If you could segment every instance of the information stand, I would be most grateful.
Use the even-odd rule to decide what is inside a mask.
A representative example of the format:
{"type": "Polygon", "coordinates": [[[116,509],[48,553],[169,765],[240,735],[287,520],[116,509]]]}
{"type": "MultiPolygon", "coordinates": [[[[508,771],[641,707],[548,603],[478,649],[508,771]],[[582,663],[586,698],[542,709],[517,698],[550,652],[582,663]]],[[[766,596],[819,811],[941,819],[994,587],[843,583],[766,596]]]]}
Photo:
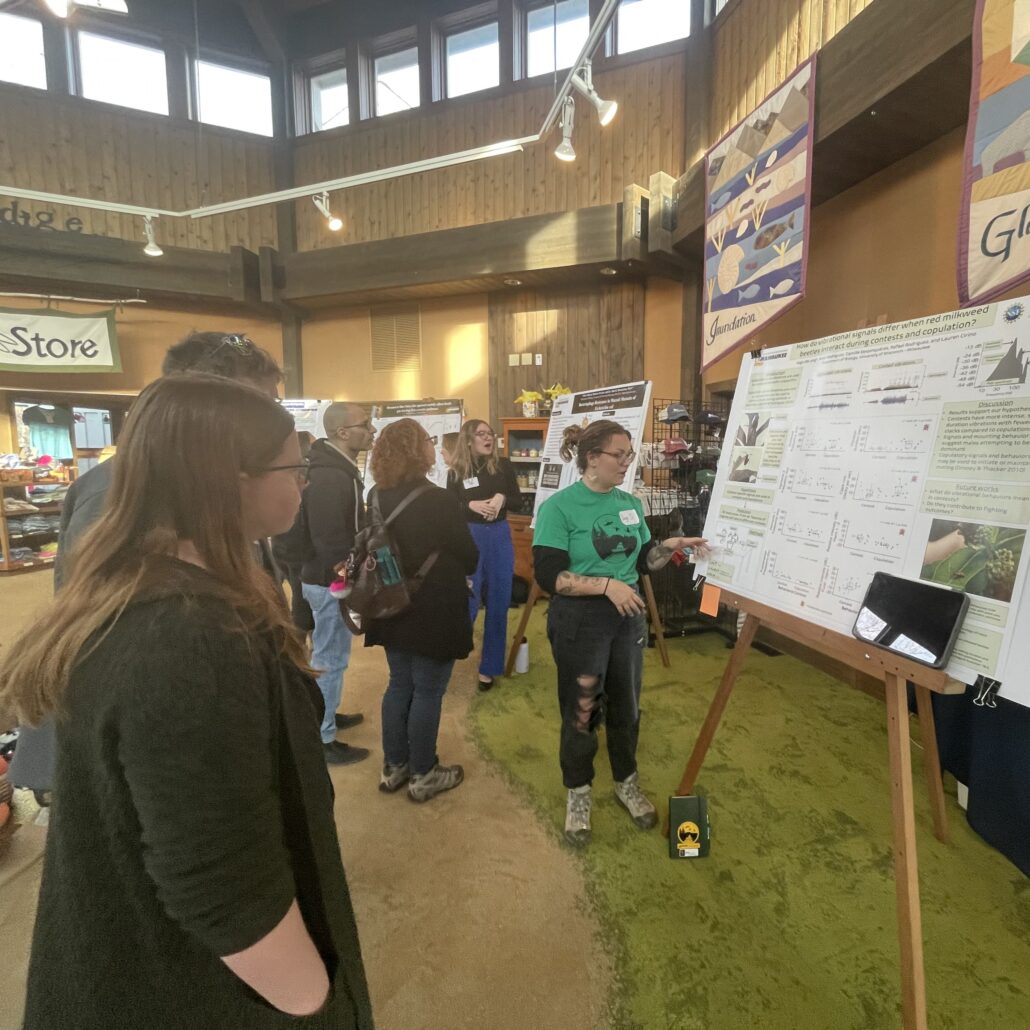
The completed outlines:
{"type": "Polygon", "coordinates": [[[944,671],[934,670],[744,597],[723,592],[720,600],[747,616],[682,776],[676,795],[690,795],[759,627],[764,626],[850,668],[885,681],[894,855],[904,1030],[927,1030],[923,950],[908,719],[907,681],[915,685],[924,758],[935,836],[944,843],[948,841],[947,820],[930,693],[962,694],[966,685],[949,677],[944,671]]]}

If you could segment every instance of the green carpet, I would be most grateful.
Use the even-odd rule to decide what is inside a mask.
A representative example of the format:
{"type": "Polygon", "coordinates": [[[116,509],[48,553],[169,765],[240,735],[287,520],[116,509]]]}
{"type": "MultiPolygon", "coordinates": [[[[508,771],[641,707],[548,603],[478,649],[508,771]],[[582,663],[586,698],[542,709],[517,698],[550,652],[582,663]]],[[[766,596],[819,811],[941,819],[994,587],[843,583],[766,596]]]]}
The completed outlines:
{"type": "MultiPolygon", "coordinates": [[[[901,1027],[884,704],[787,657],[751,653],[718,732],[696,788],[709,798],[713,832],[712,855],[702,860],[670,860],[660,831],[639,832],[614,800],[603,739],[597,762],[592,843],[580,857],[588,892],[617,972],[609,1005],[615,1030],[873,1030],[901,1027]]],[[[932,1030],[1025,1030],[1030,1027],[1030,881],[971,831],[952,796],[947,801],[953,842],[946,847],[933,838],[918,746],[913,751],[929,1018],[932,1030]]],[[[476,699],[471,712],[472,737],[558,837],[562,832],[565,797],[557,761],[558,719],[553,667],[544,631],[545,606],[539,605],[530,628],[531,669],[476,699]]],[[[639,762],[642,784],[664,814],[729,654],[720,637],[709,635],[671,641],[672,669],[663,670],[656,651],[646,651],[639,762]]]]}

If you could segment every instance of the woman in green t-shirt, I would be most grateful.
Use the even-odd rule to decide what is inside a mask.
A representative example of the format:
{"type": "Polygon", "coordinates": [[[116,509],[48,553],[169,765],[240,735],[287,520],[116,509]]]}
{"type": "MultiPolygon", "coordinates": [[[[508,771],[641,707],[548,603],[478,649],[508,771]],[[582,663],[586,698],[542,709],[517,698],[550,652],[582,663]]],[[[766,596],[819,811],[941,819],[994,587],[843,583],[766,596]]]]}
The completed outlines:
{"type": "Polygon", "coordinates": [[[629,432],[613,420],[600,420],[583,429],[575,425],[566,429],[560,454],[568,462],[574,454],[583,478],[546,500],[537,514],[533,544],[535,576],[540,586],[552,594],[548,617],[548,634],[558,672],[558,692],[562,721],[560,757],[564,783],[568,790],[565,835],[570,844],[586,844],[590,838],[591,785],[597,748],[597,726],[604,721],[617,800],[628,810],[638,828],[649,829],[657,823],[655,808],[640,789],[636,763],[643,650],[647,637],[644,601],[638,590],[639,574],[663,568],[677,551],[707,552],[702,538],[672,537],[658,544],[651,539],[639,500],[619,488],[635,457],[629,432]]]}

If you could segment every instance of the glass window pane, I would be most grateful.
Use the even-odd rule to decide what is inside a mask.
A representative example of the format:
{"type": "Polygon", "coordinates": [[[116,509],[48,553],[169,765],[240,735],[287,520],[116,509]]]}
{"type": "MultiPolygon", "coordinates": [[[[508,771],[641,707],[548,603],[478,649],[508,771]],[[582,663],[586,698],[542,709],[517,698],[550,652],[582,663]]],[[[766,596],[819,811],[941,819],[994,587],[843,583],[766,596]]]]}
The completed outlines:
{"type": "Polygon", "coordinates": [[[417,48],[413,48],[379,57],[375,61],[375,115],[383,115],[418,107],[420,102],[419,66],[417,48]]]}
{"type": "Polygon", "coordinates": [[[268,76],[198,60],[197,68],[199,117],[202,122],[267,136],[273,135],[272,117],[271,84],[268,76]]]}
{"type": "Polygon", "coordinates": [[[43,89],[47,88],[42,25],[38,20],[7,14],[0,14],[0,80],[43,89]]]}
{"type": "Polygon", "coordinates": [[[619,53],[625,53],[687,37],[690,30],[690,3],[686,0],[622,0],[618,10],[617,36],[619,53]]]}
{"type": "Polygon", "coordinates": [[[455,97],[499,85],[499,56],[498,23],[495,22],[448,36],[446,40],[446,91],[448,97],[455,97]]]}
{"type": "Polygon", "coordinates": [[[82,95],[87,98],[160,114],[167,115],[169,110],[164,50],[85,32],[78,32],[78,49],[82,95]]]}
{"type": "Polygon", "coordinates": [[[346,69],[339,69],[310,77],[312,131],[319,131],[347,125],[349,121],[349,100],[346,69]]]}
{"type": "Polygon", "coordinates": [[[550,5],[530,10],[527,15],[527,59],[526,74],[530,77],[555,71],[555,40],[557,44],[557,69],[571,68],[589,33],[589,0],[562,0],[557,5],[556,19],[554,7],[550,5]]]}

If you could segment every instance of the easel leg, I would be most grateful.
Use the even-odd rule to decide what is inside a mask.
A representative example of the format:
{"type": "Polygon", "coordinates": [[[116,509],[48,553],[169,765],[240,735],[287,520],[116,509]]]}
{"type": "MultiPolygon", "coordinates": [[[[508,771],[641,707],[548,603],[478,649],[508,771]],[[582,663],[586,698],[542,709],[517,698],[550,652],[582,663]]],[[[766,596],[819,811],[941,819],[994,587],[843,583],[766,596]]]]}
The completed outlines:
{"type": "Polygon", "coordinates": [[[918,716],[923,750],[923,762],[926,776],[935,836],[943,843],[949,843],[948,822],[935,726],[931,695],[928,688],[916,685],[915,689],[916,693],[918,716]]]}
{"type": "Polygon", "coordinates": [[[665,668],[670,668],[670,661],[664,632],[658,610],[652,582],[648,575],[643,575],[641,578],[654,632],[662,663],[665,668]]]}
{"type": "Polygon", "coordinates": [[[524,636],[536,603],[543,596],[543,592],[534,579],[532,583],[528,597],[522,613],[518,627],[510,648],[504,672],[506,677],[511,677],[515,666],[519,647],[524,636]]]}
{"type": "Polygon", "coordinates": [[[886,677],[886,694],[893,822],[893,842],[901,968],[903,1030],[927,1030],[927,1020],[923,950],[913,796],[906,682],[901,677],[888,673],[886,677]]]}

